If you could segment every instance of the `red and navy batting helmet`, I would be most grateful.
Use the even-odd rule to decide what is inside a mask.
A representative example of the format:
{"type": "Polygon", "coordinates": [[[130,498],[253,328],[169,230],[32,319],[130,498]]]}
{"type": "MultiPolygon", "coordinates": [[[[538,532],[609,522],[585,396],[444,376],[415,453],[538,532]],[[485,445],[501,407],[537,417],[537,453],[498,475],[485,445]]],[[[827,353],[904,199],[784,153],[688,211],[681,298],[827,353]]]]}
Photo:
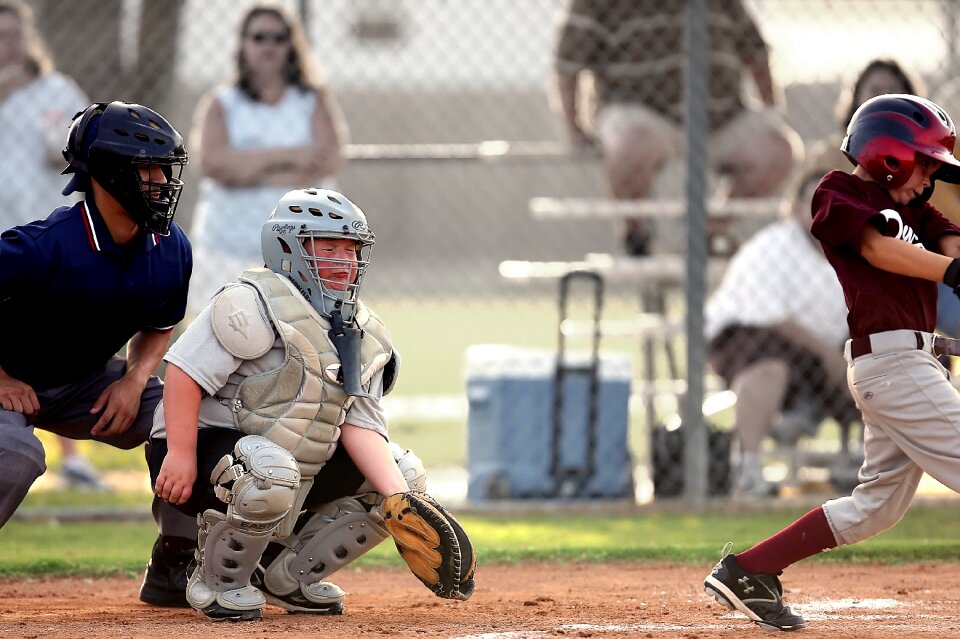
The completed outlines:
{"type": "Polygon", "coordinates": [[[956,137],[956,129],[950,117],[941,107],[929,100],[908,94],[884,94],[866,101],[855,112],[848,127],[841,149],[852,163],[862,166],[873,179],[893,189],[903,185],[913,173],[917,153],[941,162],[941,166],[931,178],[960,184],[960,162],[953,154],[956,137]]]}

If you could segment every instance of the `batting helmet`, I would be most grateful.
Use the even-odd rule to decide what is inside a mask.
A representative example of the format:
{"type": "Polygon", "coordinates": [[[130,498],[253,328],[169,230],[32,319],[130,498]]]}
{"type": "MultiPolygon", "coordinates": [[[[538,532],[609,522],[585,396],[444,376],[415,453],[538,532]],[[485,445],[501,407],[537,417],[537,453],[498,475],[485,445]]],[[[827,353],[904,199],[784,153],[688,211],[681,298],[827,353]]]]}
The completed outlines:
{"type": "Polygon", "coordinates": [[[375,240],[363,212],[342,194],[331,190],[309,188],[290,191],[281,198],[267,222],[262,226],[261,239],[262,253],[266,266],[276,273],[288,278],[320,314],[329,319],[334,311],[339,309],[343,320],[349,322],[353,319],[360,288],[375,240]],[[326,257],[317,258],[307,250],[308,240],[315,239],[349,239],[357,243],[358,252],[356,261],[326,257]],[[344,289],[342,282],[335,282],[321,277],[320,265],[328,269],[330,264],[339,264],[349,268],[355,275],[344,289]]]}
{"type": "Polygon", "coordinates": [[[69,130],[66,145],[62,152],[68,164],[62,173],[75,173],[63,191],[64,196],[76,191],[88,191],[91,177],[119,202],[142,229],[164,235],[169,233],[183,184],[180,178],[188,159],[182,137],[167,120],[155,111],[140,105],[115,101],[108,103],[95,103],[75,116],[69,130]],[[167,179],[165,183],[150,181],[151,167],[159,167],[167,179]],[[148,179],[142,178],[140,169],[144,169],[148,179]]]}
{"type": "Polygon", "coordinates": [[[949,115],[932,101],[909,94],[886,94],[867,100],[855,112],[848,126],[841,148],[850,161],[863,167],[872,178],[890,188],[897,188],[903,185],[913,173],[917,153],[943,163],[932,178],[960,184],[960,163],[953,154],[956,137],[956,129],[949,115]]]}

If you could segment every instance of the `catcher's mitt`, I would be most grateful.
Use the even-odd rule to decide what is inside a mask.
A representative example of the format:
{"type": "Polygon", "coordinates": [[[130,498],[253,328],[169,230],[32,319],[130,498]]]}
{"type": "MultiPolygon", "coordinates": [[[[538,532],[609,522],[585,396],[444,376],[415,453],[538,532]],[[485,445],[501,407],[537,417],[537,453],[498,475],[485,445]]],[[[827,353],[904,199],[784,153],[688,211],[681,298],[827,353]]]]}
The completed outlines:
{"type": "Polygon", "coordinates": [[[386,528],[393,538],[399,552],[417,578],[440,598],[467,600],[474,590],[474,576],[476,568],[476,558],[470,541],[461,524],[435,500],[424,492],[411,491],[404,493],[397,493],[387,498],[383,504],[383,514],[386,528]]]}

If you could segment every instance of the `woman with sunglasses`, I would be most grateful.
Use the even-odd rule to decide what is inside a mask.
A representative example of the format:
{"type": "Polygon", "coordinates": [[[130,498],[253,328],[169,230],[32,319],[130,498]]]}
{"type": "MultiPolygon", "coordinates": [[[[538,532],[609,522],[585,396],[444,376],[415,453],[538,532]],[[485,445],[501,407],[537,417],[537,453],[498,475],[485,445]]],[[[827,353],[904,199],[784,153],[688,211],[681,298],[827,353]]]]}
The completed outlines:
{"type": "Polygon", "coordinates": [[[200,196],[189,236],[194,247],[195,265],[190,294],[190,314],[195,315],[219,288],[247,268],[262,266],[258,231],[274,205],[290,188],[308,186],[335,188],[334,175],[342,163],[341,148],[347,132],[336,102],[324,82],[308,45],[301,22],[281,5],[261,2],[251,7],[241,18],[234,83],[211,90],[199,103],[194,123],[194,146],[202,179],[200,196]]]}

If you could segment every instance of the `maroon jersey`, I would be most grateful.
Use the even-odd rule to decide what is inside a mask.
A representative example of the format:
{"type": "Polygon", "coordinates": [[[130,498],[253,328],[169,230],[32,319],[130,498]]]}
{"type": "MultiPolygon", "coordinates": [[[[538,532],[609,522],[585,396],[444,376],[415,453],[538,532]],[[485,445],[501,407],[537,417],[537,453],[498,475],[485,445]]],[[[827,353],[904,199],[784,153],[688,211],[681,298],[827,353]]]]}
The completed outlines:
{"type": "Polygon", "coordinates": [[[857,337],[888,330],[909,329],[933,332],[936,321],[938,286],[935,282],[893,273],[872,266],[860,253],[861,232],[865,224],[873,224],[883,235],[921,246],[939,253],[939,239],[946,234],[960,234],[960,228],[947,219],[929,203],[914,203],[904,206],[896,203],[880,183],[866,181],[842,171],[832,171],[822,179],[814,195],[812,206],[813,218],[812,233],[821,242],[826,256],[836,272],[845,295],[850,336],[857,337]]]}

